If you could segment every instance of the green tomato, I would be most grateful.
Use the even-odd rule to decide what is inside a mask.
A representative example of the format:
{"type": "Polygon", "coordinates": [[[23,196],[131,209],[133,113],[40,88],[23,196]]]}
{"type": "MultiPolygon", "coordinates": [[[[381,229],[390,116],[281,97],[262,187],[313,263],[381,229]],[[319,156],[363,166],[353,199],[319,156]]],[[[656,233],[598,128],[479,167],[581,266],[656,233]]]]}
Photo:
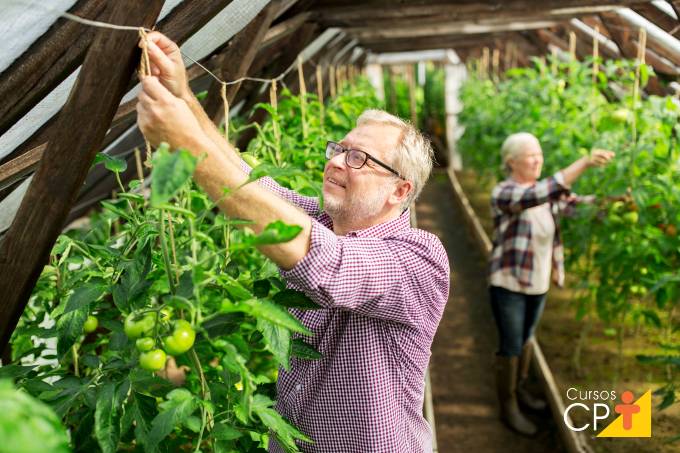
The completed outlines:
{"type": "Polygon", "coordinates": [[[246,153],[241,153],[241,158],[250,166],[254,168],[261,164],[260,163],[259,161],[254,155],[246,153]]]}
{"type": "Polygon", "coordinates": [[[163,321],[168,321],[172,319],[173,313],[172,308],[169,307],[165,307],[160,310],[160,319],[163,321]]]}
{"type": "Polygon", "coordinates": [[[194,344],[196,334],[189,322],[180,319],[180,320],[175,321],[174,328],[172,335],[165,337],[163,341],[166,352],[171,355],[177,355],[182,354],[189,350],[194,344]]]}
{"type": "Polygon", "coordinates": [[[613,212],[618,212],[622,210],[624,206],[625,205],[623,201],[616,201],[612,204],[611,208],[613,212]]]}
{"type": "Polygon", "coordinates": [[[637,212],[633,211],[629,211],[631,212],[626,212],[622,217],[626,222],[632,225],[637,224],[639,220],[639,216],[637,212]]]}
{"type": "Polygon", "coordinates": [[[156,316],[152,313],[147,313],[140,318],[136,314],[132,313],[125,318],[124,331],[128,338],[135,339],[140,337],[147,333],[151,332],[155,326],[156,322],[156,316]]]}
{"type": "Polygon", "coordinates": [[[614,111],[611,116],[615,120],[620,123],[625,123],[628,119],[630,113],[628,109],[623,108],[619,108],[614,111]]]}
{"type": "Polygon", "coordinates": [[[154,348],[155,344],[155,342],[153,338],[145,337],[141,337],[143,338],[138,338],[135,343],[135,345],[138,351],[143,352],[149,351],[154,348]]]}
{"type": "Polygon", "coordinates": [[[621,217],[613,212],[609,212],[611,213],[608,216],[608,220],[613,224],[619,224],[623,223],[623,221],[621,217]]]}
{"type": "Polygon", "coordinates": [[[648,269],[646,267],[642,267],[640,270],[640,274],[643,275],[643,276],[648,274],[648,269]]]}
{"type": "Polygon", "coordinates": [[[97,329],[98,325],[98,320],[95,316],[91,315],[89,315],[86,320],[83,326],[83,332],[87,334],[93,332],[97,329]]]}
{"type": "Polygon", "coordinates": [[[165,352],[161,349],[156,349],[146,352],[142,352],[139,357],[139,363],[141,368],[146,370],[153,371],[157,371],[162,370],[165,366],[167,356],[165,352]]]}

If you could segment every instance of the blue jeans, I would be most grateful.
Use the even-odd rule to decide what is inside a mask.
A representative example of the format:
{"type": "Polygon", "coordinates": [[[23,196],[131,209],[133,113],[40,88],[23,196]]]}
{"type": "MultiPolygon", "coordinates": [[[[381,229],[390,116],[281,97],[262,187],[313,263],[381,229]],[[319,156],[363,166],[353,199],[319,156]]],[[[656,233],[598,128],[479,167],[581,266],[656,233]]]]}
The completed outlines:
{"type": "Polygon", "coordinates": [[[529,295],[511,291],[501,287],[490,286],[490,297],[492,310],[499,334],[499,348],[497,355],[508,357],[521,355],[522,348],[525,343],[532,335],[544,309],[546,294],[536,295],[529,295]]]}

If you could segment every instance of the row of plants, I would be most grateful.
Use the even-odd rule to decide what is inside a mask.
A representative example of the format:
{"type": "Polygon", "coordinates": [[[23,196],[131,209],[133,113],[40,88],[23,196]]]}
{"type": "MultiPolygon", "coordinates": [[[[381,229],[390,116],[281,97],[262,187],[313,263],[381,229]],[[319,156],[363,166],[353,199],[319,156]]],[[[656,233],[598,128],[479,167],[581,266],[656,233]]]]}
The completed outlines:
{"type": "MultiPolygon", "coordinates": [[[[155,152],[149,181],[133,180],[126,184],[120,179],[127,162],[104,154],[98,155],[96,163],[109,169],[120,185],[114,198],[101,202],[100,209],[90,215],[86,227],[67,231],[58,238],[11,341],[12,362],[0,368],[0,378],[10,378],[23,393],[42,401],[57,415],[47,418],[50,424],[60,419],[68,434],[68,443],[57,433],[58,451],[191,451],[240,452],[265,450],[272,435],[287,452],[298,452],[296,441],[313,442],[275,411],[275,384],[279,366],[288,369],[291,355],[312,361],[321,357],[304,339],[310,333],[287,309],[318,309],[304,294],[286,288],[275,265],[257,250],[257,246],[292,240],[301,228],[274,221],[260,234],[254,234],[246,220],[226,217],[190,178],[198,161],[186,151],[160,146],[155,152]]],[[[360,111],[379,104],[366,80],[359,79],[323,105],[313,95],[295,96],[284,89],[277,107],[264,103],[255,107],[268,110],[271,118],[262,125],[243,126],[239,119],[229,123],[233,138],[247,127],[259,128],[244,157],[255,167],[249,180],[271,175],[283,185],[309,195],[320,195],[326,139],[339,139],[352,128],[360,111]]],[[[0,412],[0,433],[13,432],[16,424],[11,412],[0,412]]],[[[14,453],[35,451],[27,437],[6,450],[14,453]]],[[[11,384],[0,382],[0,393],[11,391],[11,384]]]]}
{"type": "MultiPolygon", "coordinates": [[[[510,69],[500,80],[474,77],[471,70],[461,95],[465,107],[459,116],[466,129],[459,143],[466,164],[489,184],[506,177],[501,169],[500,146],[510,133],[526,131],[538,136],[544,151],[544,175],[552,174],[595,148],[611,149],[618,154],[611,165],[585,174],[575,183],[575,192],[597,195],[599,202],[581,207],[573,218],[565,219],[563,223],[569,273],[574,276],[578,293],[576,314],[583,327],[573,355],[578,372],[580,348],[589,329],[597,321],[605,326],[604,333],[611,338],[621,358],[625,348],[625,338],[643,334],[655,348],[637,356],[640,363],[661,366],[666,383],[655,392],[662,397],[661,408],[668,407],[676,401],[680,380],[680,322],[678,306],[680,301],[680,238],[677,233],[680,222],[680,129],[677,122],[680,111],[677,101],[670,97],[640,96],[636,84],[643,88],[653,73],[651,67],[631,61],[599,61],[600,70],[593,75],[592,59],[583,62],[548,59],[534,59],[532,67],[510,69]]],[[[614,383],[620,378],[620,370],[615,367],[612,377],[614,383]]]]}

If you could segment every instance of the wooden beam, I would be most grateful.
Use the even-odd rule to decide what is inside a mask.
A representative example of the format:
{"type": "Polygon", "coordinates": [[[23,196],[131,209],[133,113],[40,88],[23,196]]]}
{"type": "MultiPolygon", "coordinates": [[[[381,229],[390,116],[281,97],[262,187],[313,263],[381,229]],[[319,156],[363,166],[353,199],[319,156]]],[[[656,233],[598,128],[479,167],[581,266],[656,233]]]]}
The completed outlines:
{"type": "Polygon", "coordinates": [[[636,12],[661,28],[676,38],[680,38],[680,22],[662,11],[653,4],[651,2],[646,4],[638,5],[632,8],[636,12]]]}
{"type": "Polygon", "coordinates": [[[444,48],[468,47],[483,46],[492,44],[494,38],[510,37],[511,33],[497,33],[495,34],[483,34],[467,36],[454,35],[452,36],[426,36],[414,38],[367,40],[361,40],[359,44],[363,47],[377,53],[444,48]]]}
{"type": "MultiPolygon", "coordinates": [[[[315,24],[304,24],[296,34],[297,38],[292,39],[291,45],[285,54],[280,57],[278,62],[271,65],[270,69],[272,72],[271,76],[274,77],[283,72],[294,63],[302,50],[319,35],[318,28],[315,24]]],[[[248,114],[249,110],[258,102],[268,102],[268,89],[264,94],[260,95],[255,91],[252,97],[246,101],[242,114],[248,114]]],[[[236,147],[243,151],[247,146],[251,139],[255,136],[256,132],[254,128],[249,128],[243,132],[236,143],[236,147]]],[[[257,109],[247,120],[248,123],[262,123],[267,117],[266,112],[262,109],[257,109]]]]}
{"type": "Polygon", "coordinates": [[[546,28],[554,26],[558,23],[553,20],[537,20],[535,21],[521,21],[501,23],[481,23],[455,22],[431,24],[422,26],[419,24],[412,24],[411,26],[398,28],[375,28],[371,27],[361,28],[348,28],[343,30],[348,34],[360,40],[395,39],[406,38],[413,39],[425,36],[429,36],[442,35],[446,36],[459,35],[480,35],[486,33],[492,33],[508,31],[515,31],[546,28]]]}
{"type": "MultiPolygon", "coordinates": [[[[134,32],[105,29],[98,31],[90,46],[78,78],[66,104],[61,112],[52,137],[14,220],[0,247],[0,349],[4,349],[21,315],[64,222],[103,139],[113,116],[139,61],[138,35],[134,32]],[[110,61],[116,61],[117,65],[111,66],[110,61]],[[79,133],[72,133],[76,127],[79,133]]],[[[106,22],[134,26],[153,27],[164,0],[119,0],[114,5],[106,22]]]]}
{"type": "Polygon", "coordinates": [[[14,159],[0,166],[0,190],[10,186],[19,180],[33,172],[37,167],[39,162],[43,155],[46,145],[46,144],[33,149],[25,154],[14,159]]]}
{"type": "Polygon", "coordinates": [[[262,46],[267,46],[274,42],[275,42],[296,31],[303,24],[312,18],[312,14],[308,12],[301,13],[287,20],[280,22],[269,29],[264,37],[262,41],[262,46]]]}
{"type": "MultiPolygon", "coordinates": [[[[246,75],[257,53],[259,47],[280,7],[280,1],[272,1],[264,8],[241,30],[230,40],[226,48],[219,57],[219,68],[218,73],[220,78],[225,81],[231,81],[236,80],[246,75]]],[[[224,118],[224,109],[220,93],[222,85],[218,82],[213,80],[208,90],[208,94],[204,108],[209,117],[218,125],[224,118]]],[[[226,95],[229,102],[231,104],[241,84],[228,85],[226,95]]]]}
{"type": "Polygon", "coordinates": [[[453,8],[444,14],[431,15],[405,16],[384,18],[368,16],[355,19],[342,24],[320,21],[321,26],[339,26],[350,33],[353,29],[365,29],[380,30],[400,28],[408,28],[416,26],[421,28],[436,27],[488,26],[489,27],[505,25],[516,22],[559,21],[575,17],[579,17],[614,10],[615,6],[608,5],[595,7],[552,10],[543,10],[539,4],[537,8],[533,8],[529,11],[509,11],[505,13],[486,16],[480,16],[461,13],[460,8],[448,7],[453,8]]]}
{"type": "Polygon", "coordinates": [[[476,21],[486,18],[502,17],[517,18],[518,14],[536,13],[540,12],[548,15],[561,14],[581,15],[598,13],[604,8],[631,6],[646,3],[640,0],[547,0],[539,2],[528,0],[508,0],[460,1],[434,0],[401,2],[397,4],[392,0],[382,0],[351,3],[342,0],[337,2],[322,1],[313,6],[312,11],[321,25],[326,26],[350,27],[363,24],[370,25],[370,21],[377,20],[432,17],[436,16],[448,19],[476,21]]]}
{"type": "MultiPolygon", "coordinates": [[[[625,58],[633,59],[637,59],[638,48],[637,41],[633,41],[637,36],[638,31],[633,29],[618,15],[614,13],[604,13],[599,16],[612,38],[625,58]]],[[[650,76],[646,87],[646,91],[658,95],[665,95],[666,91],[660,83],[658,77],[654,76],[650,76]]],[[[647,51],[645,57],[649,59],[650,55],[647,51]]],[[[650,57],[653,61],[653,56],[650,57]]],[[[653,65],[651,61],[649,63],[653,65]]]]}

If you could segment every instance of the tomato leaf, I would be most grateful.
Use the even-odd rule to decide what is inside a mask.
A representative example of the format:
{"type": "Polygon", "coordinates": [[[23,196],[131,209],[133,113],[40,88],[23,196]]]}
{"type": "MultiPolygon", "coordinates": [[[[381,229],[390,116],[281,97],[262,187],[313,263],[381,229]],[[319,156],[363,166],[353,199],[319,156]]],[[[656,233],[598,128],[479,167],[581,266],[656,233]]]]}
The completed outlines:
{"type": "Polygon", "coordinates": [[[83,332],[83,327],[89,312],[88,306],[83,306],[83,307],[76,309],[62,315],[57,321],[57,352],[60,359],[66,354],[75,343],[83,332]]]}
{"type": "Polygon", "coordinates": [[[146,279],[151,269],[151,253],[148,247],[144,247],[137,252],[134,259],[122,264],[123,272],[119,282],[112,288],[112,294],[114,303],[119,310],[125,313],[129,312],[134,308],[138,308],[137,299],[146,292],[147,288],[150,287],[152,282],[146,279]]]}
{"type": "Polygon", "coordinates": [[[110,171],[117,173],[123,173],[127,168],[127,162],[123,159],[100,152],[95,156],[94,164],[104,163],[105,168],[110,171]]]}
{"type": "Polygon", "coordinates": [[[168,436],[176,426],[182,425],[193,412],[198,408],[198,403],[193,394],[187,389],[181,388],[171,391],[167,396],[168,400],[160,404],[161,411],[152,421],[148,440],[150,445],[156,445],[168,436]]]}
{"type": "Polygon", "coordinates": [[[277,440],[286,451],[297,451],[298,449],[295,443],[296,440],[313,443],[313,441],[289,423],[278,413],[272,408],[273,402],[267,397],[261,394],[257,394],[253,396],[252,410],[260,419],[274,434],[277,440]]]}
{"type": "Polygon", "coordinates": [[[314,302],[305,294],[303,292],[288,288],[276,293],[273,297],[273,301],[278,304],[288,308],[309,309],[320,309],[322,307],[314,302]]]}
{"type": "Polygon", "coordinates": [[[299,358],[309,360],[317,360],[323,358],[323,355],[314,348],[309,344],[303,340],[299,338],[294,338],[292,344],[292,355],[299,358]]]}
{"type": "Polygon", "coordinates": [[[253,239],[253,245],[266,245],[287,242],[293,239],[302,231],[302,227],[295,225],[288,225],[281,221],[276,221],[267,225],[263,231],[253,239]]]}
{"type": "Polygon", "coordinates": [[[116,390],[116,384],[112,382],[108,382],[99,388],[95,412],[95,436],[103,453],[113,453],[117,451],[118,444],[120,436],[119,425],[119,418],[120,420],[118,398],[116,390]]]}
{"type": "Polygon", "coordinates": [[[153,160],[153,168],[151,174],[151,207],[158,207],[172,198],[174,194],[178,192],[181,187],[191,179],[197,163],[197,159],[191,155],[191,153],[185,150],[178,150],[171,153],[167,144],[162,144],[158,149],[153,160]]]}
{"type": "Polygon", "coordinates": [[[291,334],[289,330],[271,322],[260,318],[257,322],[258,329],[262,334],[266,342],[268,348],[272,353],[280,365],[288,372],[290,368],[291,340],[291,334]]]}
{"type": "Polygon", "coordinates": [[[270,301],[262,299],[250,299],[244,302],[249,308],[249,313],[258,318],[262,318],[273,323],[281,326],[293,331],[307,335],[311,335],[311,333],[300,321],[285,310],[270,301]]]}

